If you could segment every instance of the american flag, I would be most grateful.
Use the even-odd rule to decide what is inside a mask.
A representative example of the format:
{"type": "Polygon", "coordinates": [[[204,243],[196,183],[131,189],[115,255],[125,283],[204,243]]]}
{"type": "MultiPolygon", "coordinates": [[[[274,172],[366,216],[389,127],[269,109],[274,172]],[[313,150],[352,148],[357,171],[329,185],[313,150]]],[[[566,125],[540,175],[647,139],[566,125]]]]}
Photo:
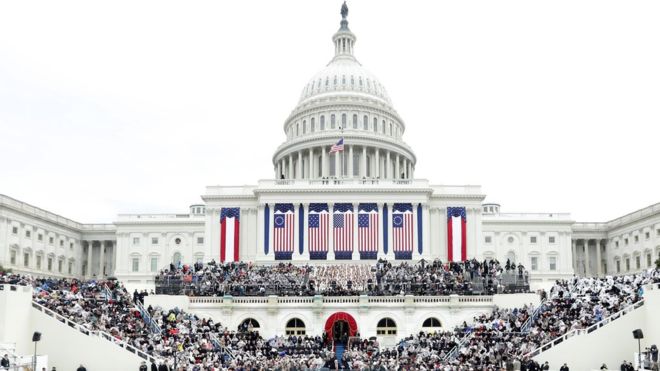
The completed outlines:
{"type": "Polygon", "coordinates": [[[334,250],[336,258],[340,255],[347,259],[349,255],[353,250],[353,233],[354,229],[353,224],[353,213],[349,211],[344,213],[335,213],[333,216],[333,228],[334,250]]]}
{"type": "Polygon", "coordinates": [[[294,252],[294,213],[290,212],[285,213],[276,213],[274,216],[274,239],[273,244],[275,252],[294,252]]]}
{"type": "Polygon", "coordinates": [[[329,153],[334,153],[339,152],[344,150],[344,138],[341,138],[337,143],[332,146],[329,153]]]}
{"type": "Polygon", "coordinates": [[[329,213],[325,212],[315,213],[310,212],[308,216],[308,242],[309,250],[312,255],[315,253],[328,251],[328,239],[329,213]]]}
{"type": "Polygon", "coordinates": [[[395,253],[400,252],[404,252],[412,254],[413,246],[413,216],[412,212],[406,212],[402,213],[392,213],[393,237],[393,250],[395,253]]]}
{"type": "Polygon", "coordinates": [[[369,213],[358,213],[358,252],[378,252],[378,212],[371,212],[369,213]]]}

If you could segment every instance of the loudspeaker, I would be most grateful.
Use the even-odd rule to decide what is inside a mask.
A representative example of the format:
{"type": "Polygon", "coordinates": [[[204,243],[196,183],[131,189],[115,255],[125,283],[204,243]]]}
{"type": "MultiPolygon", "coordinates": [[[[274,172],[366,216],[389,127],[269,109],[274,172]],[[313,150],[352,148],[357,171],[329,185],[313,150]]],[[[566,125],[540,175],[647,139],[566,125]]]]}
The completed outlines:
{"type": "Polygon", "coordinates": [[[39,332],[34,332],[32,337],[32,341],[35,342],[37,342],[41,340],[41,333],[39,332]]]}
{"type": "Polygon", "coordinates": [[[643,339],[644,337],[643,333],[641,329],[637,329],[633,331],[633,335],[634,339],[643,339]]]}

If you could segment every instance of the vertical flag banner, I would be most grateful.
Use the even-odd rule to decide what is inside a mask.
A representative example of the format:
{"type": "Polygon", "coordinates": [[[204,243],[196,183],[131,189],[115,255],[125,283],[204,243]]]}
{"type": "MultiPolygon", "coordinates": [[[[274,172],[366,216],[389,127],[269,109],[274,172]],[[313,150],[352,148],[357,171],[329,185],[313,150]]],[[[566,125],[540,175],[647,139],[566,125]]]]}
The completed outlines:
{"type": "Polygon", "coordinates": [[[386,202],[383,206],[383,223],[382,223],[384,227],[383,230],[383,249],[384,255],[388,253],[388,223],[388,208],[386,202]]]}
{"type": "Polygon", "coordinates": [[[240,235],[240,208],[221,208],[220,217],[220,261],[224,263],[225,261],[230,262],[240,261],[239,251],[240,235]]]}
{"type": "Polygon", "coordinates": [[[286,204],[274,204],[273,246],[276,260],[291,260],[294,251],[295,241],[295,216],[293,204],[290,203],[286,204]]]}
{"type": "Polygon", "coordinates": [[[378,221],[378,207],[376,203],[362,203],[358,205],[358,249],[361,260],[372,259],[376,259],[378,250],[378,238],[379,234],[378,221]]]}
{"type": "Polygon", "coordinates": [[[352,259],[353,245],[354,218],[353,213],[353,206],[349,203],[335,203],[333,211],[333,236],[335,260],[348,260],[352,259]]]}
{"type": "Polygon", "coordinates": [[[309,205],[308,226],[308,242],[310,257],[313,260],[326,260],[328,251],[329,241],[329,220],[330,216],[329,211],[328,204],[324,203],[312,203],[309,205]]]}
{"type": "Polygon", "coordinates": [[[448,252],[448,262],[459,261],[463,261],[467,260],[466,239],[466,207],[447,207],[447,230],[448,252]]]}
{"type": "Polygon", "coordinates": [[[412,204],[408,203],[394,203],[392,210],[393,245],[393,249],[396,259],[412,259],[413,245],[413,219],[412,204]]]}
{"type": "Polygon", "coordinates": [[[268,204],[265,204],[264,211],[264,255],[268,255],[269,251],[269,245],[270,223],[270,209],[268,204]]]}
{"type": "Polygon", "coordinates": [[[420,202],[417,207],[417,224],[418,246],[418,253],[421,255],[423,252],[423,217],[422,206],[420,202]]]}

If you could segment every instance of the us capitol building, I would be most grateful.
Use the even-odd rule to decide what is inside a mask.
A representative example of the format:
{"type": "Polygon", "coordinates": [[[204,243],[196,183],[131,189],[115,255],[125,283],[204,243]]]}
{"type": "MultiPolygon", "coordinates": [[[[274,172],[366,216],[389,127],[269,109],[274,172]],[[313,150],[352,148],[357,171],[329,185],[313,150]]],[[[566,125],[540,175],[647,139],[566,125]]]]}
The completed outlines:
{"type": "Polygon", "coordinates": [[[86,224],[75,221],[0,194],[0,265],[19,273],[82,278],[115,276],[131,287],[153,287],[154,274],[172,262],[192,263],[198,261],[251,261],[268,264],[284,261],[315,264],[368,262],[377,259],[418,261],[422,260],[509,259],[526,266],[531,271],[532,285],[546,285],[553,280],[573,276],[615,274],[640,271],[652,266],[660,254],[660,203],[605,222],[577,223],[567,213],[503,213],[499,205],[483,203],[486,196],[479,185],[439,185],[415,177],[417,158],[413,150],[404,140],[406,125],[395,109],[382,83],[356,60],[356,36],[349,28],[345,8],[339,28],[332,38],[333,58],[303,88],[299,101],[283,125],[285,140],[276,148],[272,157],[273,174],[251,186],[208,186],[199,203],[191,206],[189,214],[120,214],[112,224],[86,224]]]}

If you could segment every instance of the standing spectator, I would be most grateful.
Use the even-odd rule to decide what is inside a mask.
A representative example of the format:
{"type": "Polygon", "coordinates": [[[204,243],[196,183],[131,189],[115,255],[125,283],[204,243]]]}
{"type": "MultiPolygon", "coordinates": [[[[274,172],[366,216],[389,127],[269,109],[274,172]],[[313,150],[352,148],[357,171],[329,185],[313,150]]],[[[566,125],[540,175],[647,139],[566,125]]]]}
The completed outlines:
{"type": "Polygon", "coordinates": [[[561,366],[560,371],[569,371],[569,368],[565,362],[562,367],[561,366]]]}
{"type": "MultiPolygon", "coordinates": [[[[85,367],[81,364],[77,369],[77,371],[87,371],[85,367]]],[[[53,370],[55,370],[55,367],[53,367],[53,370]]]]}
{"type": "Polygon", "coordinates": [[[139,366],[139,371],[148,371],[148,369],[147,365],[145,361],[142,361],[140,367],[139,366]]]}
{"type": "Polygon", "coordinates": [[[10,365],[10,362],[7,354],[6,353],[0,361],[0,367],[2,367],[4,369],[8,370],[10,365]]]}

